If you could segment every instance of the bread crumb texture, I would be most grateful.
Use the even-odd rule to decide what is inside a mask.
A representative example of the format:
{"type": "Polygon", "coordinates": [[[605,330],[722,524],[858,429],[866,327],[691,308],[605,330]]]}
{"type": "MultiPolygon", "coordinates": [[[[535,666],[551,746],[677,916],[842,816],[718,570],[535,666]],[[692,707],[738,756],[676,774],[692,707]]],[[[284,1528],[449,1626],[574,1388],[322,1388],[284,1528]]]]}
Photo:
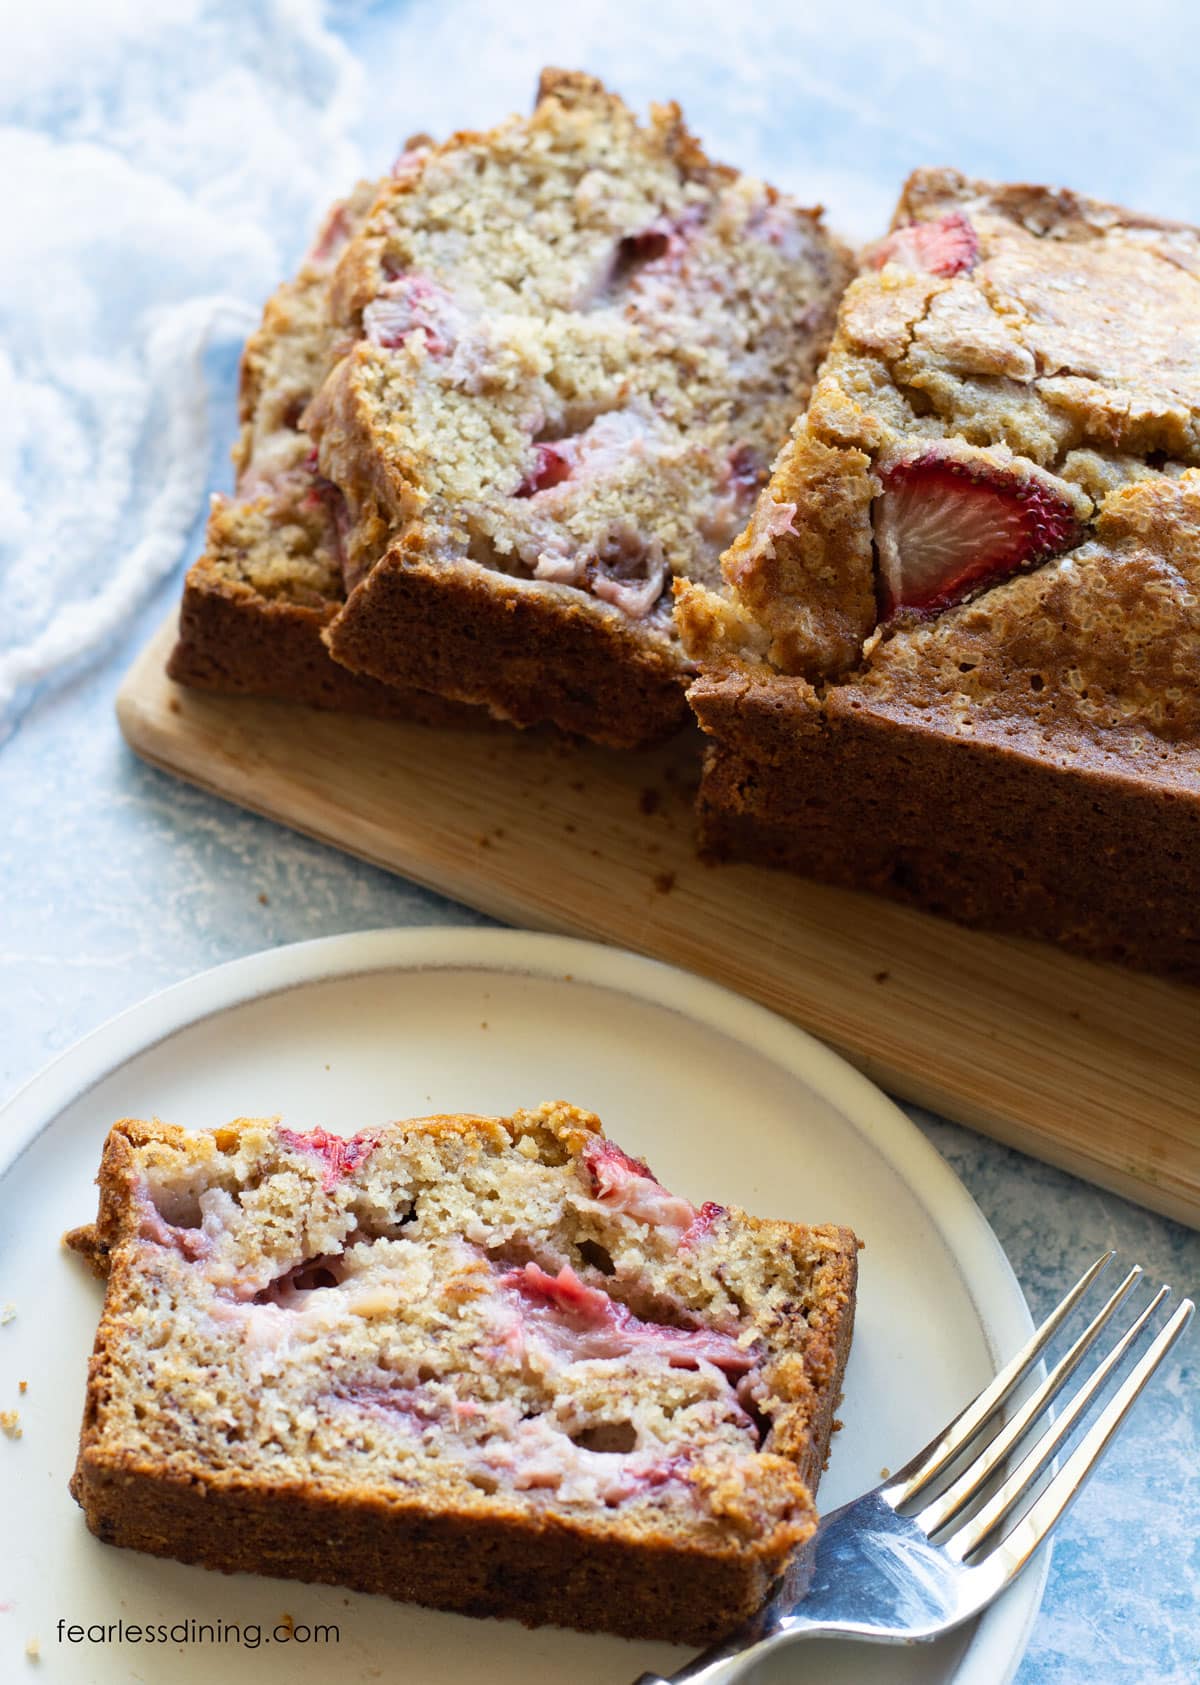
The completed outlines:
{"type": "Polygon", "coordinates": [[[579,587],[637,620],[670,611],[666,584],[673,572],[715,577],[717,557],[742,524],[828,340],[838,293],[848,275],[845,254],[822,230],[818,212],[706,159],[673,106],[655,107],[645,125],[599,84],[582,76],[550,75],[533,115],[423,151],[392,181],[340,258],[333,293],[334,313],[352,342],[312,416],[325,473],[348,494],[357,525],[350,549],[355,577],[371,565],[380,539],[402,529],[442,561],[473,560],[508,574],[579,587]],[[382,528],[357,519],[382,513],[382,528]]]}
{"type": "Polygon", "coordinates": [[[73,1488],[99,1536],[225,1567],[246,1566],[248,1516],[262,1567],[457,1607],[622,1630],[712,1631],[732,1621],[815,1524],[811,1493],[826,1454],[853,1315],[856,1241],[846,1230],[776,1223],[675,1197],[603,1135],[593,1116],[557,1103],[505,1119],[441,1117],[338,1137],[248,1120],[202,1135],[130,1120],[113,1127],[104,1152],[98,1222],[68,1239],[109,1272],[73,1488]],[[620,1580],[621,1560],[686,1565],[712,1611],[690,1606],[668,1571],[661,1597],[647,1586],[624,1612],[599,1590],[574,1610],[568,1588],[589,1547],[620,1580]],[[497,1573],[487,1596],[470,1583],[480,1564],[445,1569],[437,1523],[471,1529],[482,1552],[507,1552],[512,1574],[497,1573]],[[295,1502],[348,1545],[340,1561],[313,1541],[274,1537],[272,1518],[295,1502]],[[172,1530],[170,1494],[229,1504],[230,1528],[172,1530]],[[521,1552],[537,1557],[539,1582],[522,1588],[521,1552]],[[386,1572],[390,1525],[403,1572],[386,1572]],[[363,1529],[380,1528],[366,1567],[363,1529]]]}

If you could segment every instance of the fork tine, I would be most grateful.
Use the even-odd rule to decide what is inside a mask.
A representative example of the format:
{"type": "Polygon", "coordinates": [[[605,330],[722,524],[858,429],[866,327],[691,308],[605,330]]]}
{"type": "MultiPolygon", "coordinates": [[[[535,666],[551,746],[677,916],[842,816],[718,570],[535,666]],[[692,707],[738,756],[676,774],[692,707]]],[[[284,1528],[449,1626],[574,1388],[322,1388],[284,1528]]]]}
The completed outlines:
{"type": "Polygon", "coordinates": [[[1044,1381],[952,1484],[913,1518],[926,1534],[932,1536],[955,1517],[1021,1440],[1049,1402],[1057,1395],[1127,1294],[1143,1273],[1140,1265],[1135,1265],[1101,1309],[1044,1381]]]}
{"type": "Polygon", "coordinates": [[[1115,1255],[1111,1250],[1098,1258],[1035,1332],[1028,1342],[999,1373],[984,1391],[956,1417],[942,1433],[922,1450],[881,1488],[881,1493],[893,1507],[898,1507],[916,1495],[965,1449],[986,1421],[1019,1384],[1079,1300],[1115,1255]]]}
{"type": "Polygon", "coordinates": [[[994,1591],[999,1591],[1013,1579],[1079,1494],[1132,1405],[1187,1324],[1195,1310],[1193,1302],[1185,1298],[1075,1450],[1037,1500],[986,1559],[980,1571],[991,1572],[995,1579],[994,1591]]]}
{"type": "MultiPolygon", "coordinates": [[[[960,1562],[971,1555],[1031,1488],[1040,1472],[1171,1290],[1164,1286],[1080,1389],[991,1500],[942,1546],[949,1557],[960,1562]]],[[[1019,1557],[1022,1563],[1073,1497],[1133,1401],[1192,1313],[1192,1303],[1185,1299],[1072,1456],[1029,1511],[1029,1517],[1038,1513],[1048,1493],[1061,1489],[1061,1502],[1047,1509],[1042,1529],[1019,1557]],[[1064,1475],[1073,1470],[1073,1476],[1063,1485],[1064,1475]]],[[[1007,1554],[1009,1541],[1026,1525],[1023,1519],[996,1548],[996,1554],[1007,1554]]]]}

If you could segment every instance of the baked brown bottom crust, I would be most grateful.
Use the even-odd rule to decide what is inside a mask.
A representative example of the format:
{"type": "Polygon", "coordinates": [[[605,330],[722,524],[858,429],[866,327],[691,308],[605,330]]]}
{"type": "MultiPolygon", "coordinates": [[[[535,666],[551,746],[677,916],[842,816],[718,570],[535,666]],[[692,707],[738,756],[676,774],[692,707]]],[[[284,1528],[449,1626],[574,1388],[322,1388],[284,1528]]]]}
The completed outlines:
{"type": "Polygon", "coordinates": [[[489,725],[486,712],[410,687],[396,687],[348,670],[334,661],[322,641],[322,632],[339,610],[335,602],[320,608],[266,598],[247,587],[189,576],[182,597],[178,640],[167,666],[168,676],[178,684],[215,693],[260,696],[376,718],[396,718],[434,725],[489,725]]]}
{"type": "Polygon", "coordinates": [[[548,1624],[698,1646],[709,1643],[750,1614],[769,1590],[770,1576],[761,1556],[633,1542],[592,1535],[550,1516],[542,1526],[433,1513],[365,1496],[352,1504],[300,1490],[272,1491],[194,1485],[159,1473],[104,1467],[84,1452],[72,1488],[93,1533],[105,1542],[228,1572],[248,1572],[337,1585],[474,1616],[518,1619],[530,1626],[548,1624]]]}
{"type": "Polygon", "coordinates": [[[785,868],[836,885],[879,893],[965,924],[1049,940],[1080,954],[1200,983],[1200,794],[1088,765],[1063,768],[997,744],[967,741],[849,708],[813,716],[799,731],[781,708],[735,705],[718,683],[696,698],[698,710],[720,741],[708,752],[698,803],[701,848],[711,856],[785,868]]]}
{"type": "Polygon", "coordinates": [[[578,606],[472,564],[438,565],[407,556],[399,546],[384,557],[352,593],[324,636],[334,660],[352,671],[395,686],[412,686],[466,703],[485,704],[518,727],[546,724],[615,748],[639,748],[669,737],[688,721],[684,659],[667,644],[641,637],[599,612],[581,592],[578,606]]]}

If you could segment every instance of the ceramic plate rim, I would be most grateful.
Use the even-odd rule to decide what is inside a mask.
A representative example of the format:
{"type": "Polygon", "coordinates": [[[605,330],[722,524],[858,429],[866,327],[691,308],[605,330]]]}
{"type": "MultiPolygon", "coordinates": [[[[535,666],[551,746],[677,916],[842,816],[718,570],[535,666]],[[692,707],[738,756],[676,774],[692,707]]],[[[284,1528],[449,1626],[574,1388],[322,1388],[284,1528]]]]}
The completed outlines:
{"type": "MultiPolygon", "coordinates": [[[[191,1025],[271,995],[332,980],[385,971],[436,970],[499,971],[596,986],[640,998],[702,1024],[710,1024],[802,1080],[846,1114],[923,1207],[954,1261],[993,1361],[1032,1332],[1032,1322],[1016,1277],[989,1224],[960,1180],[906,1115],[872,1081],[821,1042],[772,1010],[698,975],[620,948],[578,938],[511,929],[422,926],[344,933],[262,950],[192,975],[128,1007],[67,1048],[24,1085],[0,1111],[0,1179],[69,1106],[126,1063],[191,1025]],[[996,1324],[1005,1323],[1002,1342],[996,1324]]],[[[954,1676],[954,1685],[1008,1685],[1020,1663],[1040,1608],[1049,1566],[1048,1550],[982,1618],[954,1676]]]]}

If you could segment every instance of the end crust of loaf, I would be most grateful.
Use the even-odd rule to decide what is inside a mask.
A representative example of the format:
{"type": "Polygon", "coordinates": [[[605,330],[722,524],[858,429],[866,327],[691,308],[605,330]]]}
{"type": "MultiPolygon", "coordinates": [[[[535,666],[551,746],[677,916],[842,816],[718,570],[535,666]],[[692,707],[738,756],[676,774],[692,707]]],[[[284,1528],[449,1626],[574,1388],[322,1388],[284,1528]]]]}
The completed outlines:
{"type": "Polygon", "coordinates": [[[392,686],[348,670],[331,658],[322,634],[341,606],[332,601],[321,607],[269,597],[198,562],[188,573],[181,606],[179,636],[167,666],[168,677],[183,686],[219,694],[263,697],[380,719],[402,719],[424,724],[484,727],[488,723],[484,712],[417,689],[392,686]]]}
{"type": "Polygon", "coordinates": [[[765,1221],[709,1203],[699,1209],[665,1191],[644,1165],[606,1141],[594,1116],[559,1102],[505,1119],[438,1117],[366,1131],[348,1140],[249,1118],[202,1135],[132,1119],[113,1126],[102,1155],[98,1220],[66,1237],[109,1281],[93,1358],[73,1489],[97,1538],[213,1568],[320,1580],[461,1612],[703,1644],[758,1604],[789,1553],[815,1526],[811,1495],[827,1455],[853,1324],[857,1242],[849,1231],[765,1221]]]}
{"type": "Polygon", "coordinates": [[[376,187],[361,182],[347,200],[334,206],[298,276],[280,286],[267,302],[259,328],[248,339],[241,361],[239,389],[240,433],[232,454],[238,478],[236,496],[214,498],[202,557],[188,571],[181,608],[178,640],[168,664],[168,677],[187,687],[224,694],[267,697],[343,712],[437,724],[486,724],[486,715],[409,687],[394,687],[346,670],[331,658],[321,635],[345,601],[340,562],[342,512],[334,491],[318,476],[312,444],[300,427],[301,416],[324,370],[332,336],[327,306],[330,269],[339,251],[374,203],[376,187]]]}

